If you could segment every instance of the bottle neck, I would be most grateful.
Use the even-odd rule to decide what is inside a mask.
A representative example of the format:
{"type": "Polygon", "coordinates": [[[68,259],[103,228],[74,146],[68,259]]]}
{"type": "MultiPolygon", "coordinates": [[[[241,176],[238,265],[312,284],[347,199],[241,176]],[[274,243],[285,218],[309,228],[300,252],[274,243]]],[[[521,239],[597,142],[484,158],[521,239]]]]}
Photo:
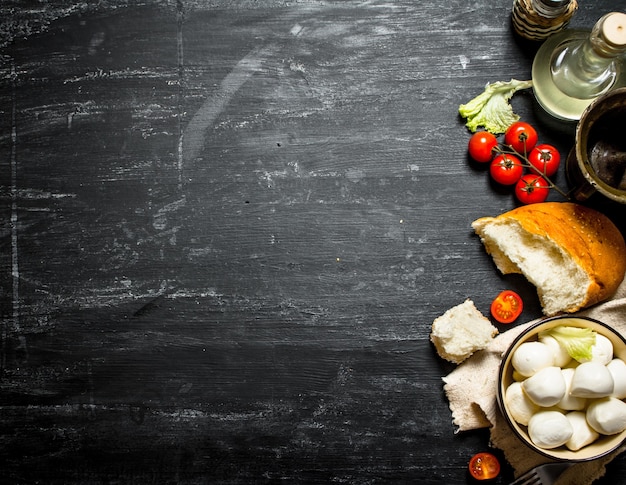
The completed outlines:
{"type": "Polygon", "coordinates": [[[558,17],[563,14],[567,11],[571,2],[570,0],[564,1],[536,0],[531,0],[531,5],[534,10],[540,15],[546,18],[554,18],[558,17]]]}
{"type": "Polygon", "coordinates": [[[618,13],[618,17],[611,17],[615,14],[607,14],[598,21],[586,39],[565,44],[554,54],[551,66],[552,79],[556,87],[569,96],[581,99],[589,99],[597,96],[610,89],[618,75],[620,67],[616,60],[622,53],[626,52],[626,44],[621,35],[621,26],[626,24],[626,15],[618,13]]]}
{"type": "Polygon", "coordinates": [[[616,55],[611,55],[611,51],[604,48],[605,44],[589,38],[573,50],[572,56],[576,61],[576,65],[578,72],[578,76],[583,79],[592,80],[603,74],[613,63],[616,55]]]}

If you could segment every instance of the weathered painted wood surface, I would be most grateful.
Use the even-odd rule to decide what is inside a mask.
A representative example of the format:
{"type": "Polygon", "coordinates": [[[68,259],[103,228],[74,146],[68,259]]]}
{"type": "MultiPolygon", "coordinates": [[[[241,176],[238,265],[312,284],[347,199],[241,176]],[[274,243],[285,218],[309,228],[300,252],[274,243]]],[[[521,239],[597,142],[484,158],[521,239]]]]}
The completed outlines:
{"type": "MultiPolygon", "coordinates": [[[[469,297],[484,312],[499,289],[514,288],[526,297],[525,321],[541,316],[534,291],[523,279],[500,276],[469,227],[473,219],[514,208],[512,196],[489,183],[487,174],[466,160],[467,132],[457,114],[458,105],[479,93],[488,81],[528,78],[534,48],[511,35],[508,1],[186,2],[182,1],[64,6],[44,2],[29,10],[18,4],[4,7],[0,76],[1,291],[0,466],[5,483],[470,483],[464,468],[471,454],[488,449],[487,432],[455,434],[440,378],[453,368],[438,358],[428,340],[432,319],[469,297]]],[[[588,27],[616,2],[582,2],[574,24],[588,27]]],[[[540,123],[529,93],[514,97],[515,109],[532,123],[540,123]]],[[[572,138],[539,124],[541,138],[568,152],[572,138]]],[[[626,460],[618,459],[601,483],[613,483],[626,472],[626,460]]],[[[507,467],[497,484],[512,478],[507,467]]]]}

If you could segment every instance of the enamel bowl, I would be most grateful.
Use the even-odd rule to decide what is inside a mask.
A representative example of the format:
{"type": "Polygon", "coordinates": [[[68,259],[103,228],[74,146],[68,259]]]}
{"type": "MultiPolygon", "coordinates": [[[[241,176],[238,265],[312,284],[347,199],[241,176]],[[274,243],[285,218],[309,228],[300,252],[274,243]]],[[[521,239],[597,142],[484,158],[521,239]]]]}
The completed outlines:
{"type": "Polygon", "coordinates": [[[509,385],[514,381],[513,376],[512,356],[517,348],[524,342],[536,340],[539,333],[560,325],[582,327],[587,327],[609,338],[613,345],[614,351],[614,356],[626,361],[626,341],[622,335],[604,323],[584,317],[559,316],[543,320],[531,326],[519,335],[504,354],[499,373],[499,386],[497,392],[497,398],[499,407],[510,427],[523,443],[536,452],[553,460],[568,461],[589,461],[610,453],[619,447],[626,439],[626,430],[616,435],[605,436],[601,435],[596,441],[576,451],[572,451],[563,446],[552,449],[544,449],[537,446],[531,441],[526,427],[517,423],[510,415],[505,402],[504,394],[509,385]]]}

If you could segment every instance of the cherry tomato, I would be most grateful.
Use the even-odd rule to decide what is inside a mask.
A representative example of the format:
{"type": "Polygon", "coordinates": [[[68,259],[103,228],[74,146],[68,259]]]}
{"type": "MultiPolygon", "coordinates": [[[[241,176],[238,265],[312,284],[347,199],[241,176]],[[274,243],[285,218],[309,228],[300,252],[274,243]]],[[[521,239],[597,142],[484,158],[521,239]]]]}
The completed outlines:
{"type": "Polygon", "coordinates": [[[492,301],[490,310],[492,315],[495,319],[497,321],[504,324],[509,324],[516,320],[520,315],[523,309],[523,302],[521,297],[515,292],[511,290],[504,290],[492,301]]]}
{"type": "Polygon", "coordinates": [[[528,204],[544,202],[547,198],[549,193],[550,187],[547,181],[541,176],[533,174],[527,174],[522,176],[515,186],[515,194],[518,200],[524,204],[528,204]]]}
{"type": "Polygon", "coordinates": [[[536,130],[529,124],[525,122],[519,121],[510,125],[505,133],[504,140],[505,144],[511,147],[520,154],[526,156],[535,146],[538,140],[538,136],[536,130]]]}
{"type": "Polygon", "coordinates": [[[495,157],[491,163],[490,168],[490,173],[493,179],[497,182],[504,185],[513,185],[520,179],[523,174],[523,168],[522,163],[518,157],[510,154],[500,154],[495,157]]]}
{"type": "Polygon", "coordinates": [[[496,137],[492,133],[485,131],[480,131],[473,134],[470,139],[468,145],[468,151],[472,159],[480,163],[486,163],[492,160],[494,155],[493,150],[498,144],[496,137]]]}
{"type": "Polygon", "coordinates": [[[528,160],[533,167],[542,175],[549,177],[553,176],[558,170],[561,158],[560,154],[556,148],[548,144],[541,144],[534,147],[530,152],[528,156],[528,160]]]}
{"type": "Polygon", "coordinates": [[[468,467],[472,477],[478,480],[487,480],[495,478],[500,474],[500,463],[496,456],[487,452],[476,453],[470,460],[468,467]]]}

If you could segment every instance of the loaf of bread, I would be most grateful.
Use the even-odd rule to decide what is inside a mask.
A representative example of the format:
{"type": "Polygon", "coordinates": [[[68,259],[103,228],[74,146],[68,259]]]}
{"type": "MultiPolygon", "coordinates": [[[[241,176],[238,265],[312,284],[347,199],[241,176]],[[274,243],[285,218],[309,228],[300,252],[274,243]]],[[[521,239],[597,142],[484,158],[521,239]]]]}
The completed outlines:
{"type": "Polygon", "coordinates": [[[471,223],[474,231],[479,235],[487,253],[491,255],[497,267],[503,274],[522,273],[536,288],[544,314],[549,316],[561,313],[571,313],[605,300],[612,296],[624,278],[626,270],[626,247],[623,236],[611,220],[602,213],[576,203],[564,202],[547,202],[522,206],[495,217],[483,217],[471,223]]]}
{"type": "Polygon", "coordinates": [[[491,323],[475,306],[472,300],[468,299],[461,304],[451,308],[433,321],[430,338],[436,349],[439,356],[451,362],[459,364],[477,351],[485,348],[497,334],[498,330],[491,323]]]}

